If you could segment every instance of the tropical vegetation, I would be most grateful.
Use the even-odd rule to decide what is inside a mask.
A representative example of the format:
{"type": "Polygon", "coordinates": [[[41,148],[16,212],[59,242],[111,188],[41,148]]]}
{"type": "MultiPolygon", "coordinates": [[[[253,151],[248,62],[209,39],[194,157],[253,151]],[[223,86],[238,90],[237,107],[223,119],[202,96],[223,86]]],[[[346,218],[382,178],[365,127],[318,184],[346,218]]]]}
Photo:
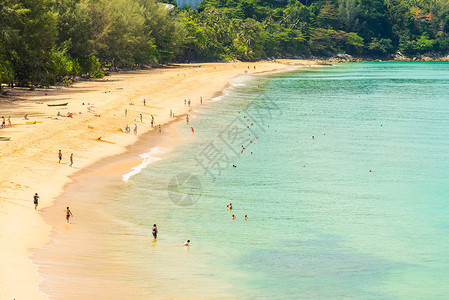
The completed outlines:
{"type": "MultiPolygon", "coordinates": [[[[188,61],[205,61],[234,60],[253,61],[267,58],[321,56],[327,57],[340,53],[364,57],[386,57],[399,51],[405,55],[418,55],[430,52],[445,54],[449,48],[449,0],[235,0],[203,0],[197,10],[187,7],[168,10],[166,6],[151,0],[1,0],[0,5],[0,83],[25,86],[34,85],[46,86],[78,76],[102,77],[105,68],[113,71],[119,69],[188,61]]],[[[177,4],[172,0],[168,3],[177,4]]]]}

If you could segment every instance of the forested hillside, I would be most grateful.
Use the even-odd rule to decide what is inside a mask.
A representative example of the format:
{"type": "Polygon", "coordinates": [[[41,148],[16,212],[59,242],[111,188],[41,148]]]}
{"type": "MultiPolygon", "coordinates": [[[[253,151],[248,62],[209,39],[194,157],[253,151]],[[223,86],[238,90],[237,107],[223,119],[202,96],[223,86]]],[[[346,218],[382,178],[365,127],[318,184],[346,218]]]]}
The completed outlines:
{"type": "Polygon", "coordinates": [[[179,9],[169,12],[152,0],[0,0],[0,82],[21,85],[38,84],[47,85],[79,75],[101,77],[104,66],[114,69],[181,61],[256,60],[269,57],[304,56],[314,55],[330,56],[340,52],[365,57],[383,57],[399,51],[407,55],[415,55],[430,52],[446,53],[449,48],[449,0],[339,0],[325,1],[303,0],[280,1],[244,0],[203,0],[198,10],[179,9]]]}

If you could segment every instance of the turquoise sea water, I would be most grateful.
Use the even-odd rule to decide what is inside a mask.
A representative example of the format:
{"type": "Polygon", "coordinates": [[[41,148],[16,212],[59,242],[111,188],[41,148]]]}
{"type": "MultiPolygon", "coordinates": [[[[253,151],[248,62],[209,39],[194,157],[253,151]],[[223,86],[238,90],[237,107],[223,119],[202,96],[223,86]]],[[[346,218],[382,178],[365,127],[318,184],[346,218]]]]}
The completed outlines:
{"type": "Polygon", "coordinates": [[[124,232],[120,245],[113,243],[134,267],[134,271],[120,278],[144,289],[141,295],[225,297],[263,299],[445,299],[449,296],[449,80],[449,63],[398,63],[381,62],[346,64],[265,76],[237,84],[221,100],[205,104],[186,127],[183,121],[172,135],[187,141],[124,182],[120,179],[109,182],[105,195],[114,199],[108,205],[124,232]],[[194,193],[194,198],[184,198],[182,205],[193,199],[194,205],[176,206],[167,194],[168,182],[180,173],[194,174],[193,189],[182,188],[180,193],[194,193]],[[151,242],[151,225],[158,223],[160,237],[156,243],[151,242]],[[183,241],[191,239],[190,250],[177,246],[183,241]],[[206,173],[197,160],[205,164],[211,163],[206,173]],[[225,209],[230,201],[233,205],[232,213],[225,209]],[[257,136],[258,140],[245,144],[257,136]],[[196,133],[191,135],[190,125],[196,133]]]}

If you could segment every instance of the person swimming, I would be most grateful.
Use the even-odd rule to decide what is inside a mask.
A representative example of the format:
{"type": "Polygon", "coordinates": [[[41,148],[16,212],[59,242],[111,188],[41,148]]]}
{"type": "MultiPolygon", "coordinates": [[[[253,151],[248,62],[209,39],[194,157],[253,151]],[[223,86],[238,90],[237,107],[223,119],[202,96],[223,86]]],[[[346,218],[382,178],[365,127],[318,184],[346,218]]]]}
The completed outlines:
{"type": "Polygon", "coordinates": [[[185,241],[181,244],[184,246],[189,246],[190,240],[186,240],[188,241],[185,241]]]}
{"type": "Polygon", "coordinates": [[[237,217],[233,214],[231,217],[232,220],[235,220],[236,218],[237,217]]]}
{"type": "Polygon", "coordinates": [[[245,221],[249,220],[248,219],[248,217],[246,213],[244,217],[245,221]]]}

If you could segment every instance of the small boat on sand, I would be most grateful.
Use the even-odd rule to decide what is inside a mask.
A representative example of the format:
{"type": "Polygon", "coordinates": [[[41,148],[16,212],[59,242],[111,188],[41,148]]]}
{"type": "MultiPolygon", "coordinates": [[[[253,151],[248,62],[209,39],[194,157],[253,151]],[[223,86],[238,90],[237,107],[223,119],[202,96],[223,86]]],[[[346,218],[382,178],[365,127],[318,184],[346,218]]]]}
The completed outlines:
{"type": "Polygon", "coordinates": [[[53,104],[47,104],[47,106],[65,106],[69,103],[67,101],[67,103],[53,104]]]}
{"type": "Polygon", "coordinates": [[[9,137],[0,137],[0,141],[10,141],[11,138],[9,137]]]}

